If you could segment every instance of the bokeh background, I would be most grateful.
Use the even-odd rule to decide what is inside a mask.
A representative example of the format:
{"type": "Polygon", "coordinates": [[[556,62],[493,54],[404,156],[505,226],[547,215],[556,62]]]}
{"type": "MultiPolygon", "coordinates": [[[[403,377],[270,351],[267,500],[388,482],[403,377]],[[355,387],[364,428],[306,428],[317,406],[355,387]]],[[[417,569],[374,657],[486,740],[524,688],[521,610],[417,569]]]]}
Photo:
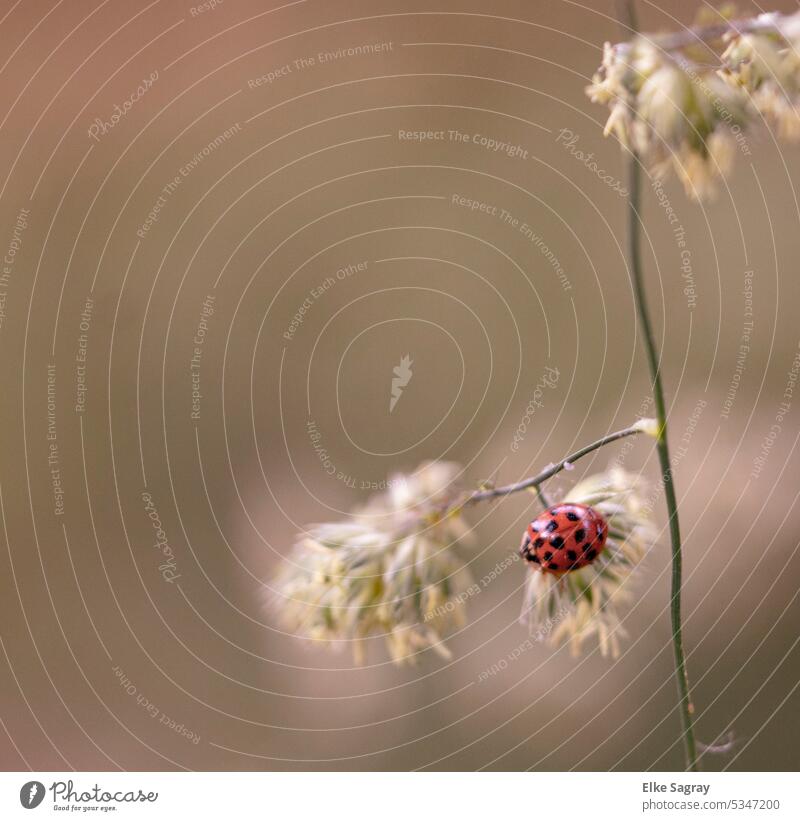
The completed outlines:
{"type": "MultiPolygon", "coordinates": [[[[525,570],[516,562],[469,601],[470,623],[450,639],[451,662],[424,653],[415,668],[392,667],[379,640],[370,646],[365,667],[287,635],[267,607],[269,581],[304,523],[341,517],[393,472],[435,457],[459,461],[466,487],[492,476],[512,482],[648,411],[648,381],[623,254],[624,200],[574,152],[585,151],[614,179],[624,174],[618,147],[601,136],[605,112],[583,95],[606,39],[619,39],[613,3],[452,0],[310,0],[267,7],[256,0],[206,2],[30,1],[2,4],[0,248],[3,252],[0,601],[0,765],[6,769],[680,769],[681,763],[668,619],[669,557],[661,498],[653,506],[662,537],[645,562],[625,625],[630,636],[618,661],[538,646],[519,654],[526,633],[517,623],[525,570]],[[547,367],[560,374],[529,420],[518,452],[510,444],[547,367]],[[391,371],[407,354],[414,376],[390,414],[391,371]],[[154,510],[173,556],[169,563],[155,546],[154,510]],[[511,656],[503,671],[479,683],[479,674],[511,656]],[[460,204],[456,196],[497,208],[495,215],[460,204]],[[444,139],[405,140],[400,132],[431,132],[444,139]],[[494,152],[482,137],[519,148],[494,152]]],[[[748,134],[749,149],[713,203],[691,203],[673,179],[663,188],[685,233],[682,249],[653,190],[645,195],[647,277],[664,363],[685,539],[685,629],[699,738],[707,743],[734,732],[732,751],[703,758],[706,769],[795,769],[800,761],[798,489],[800,389],[787,392],[798,353],[798,152],[765,131],[748,134]]],[[[523,495],[472,511],[476,542],[466,557],[478,580],[514,551],[534,500],[523,495]]],[[[551,495],[614,460],[657,480],[651,441],[599,452],[550,484],[551,495]]],[[[640,2],[641,27],[652,32],[691,24],[697,3],[640,2]]]]}

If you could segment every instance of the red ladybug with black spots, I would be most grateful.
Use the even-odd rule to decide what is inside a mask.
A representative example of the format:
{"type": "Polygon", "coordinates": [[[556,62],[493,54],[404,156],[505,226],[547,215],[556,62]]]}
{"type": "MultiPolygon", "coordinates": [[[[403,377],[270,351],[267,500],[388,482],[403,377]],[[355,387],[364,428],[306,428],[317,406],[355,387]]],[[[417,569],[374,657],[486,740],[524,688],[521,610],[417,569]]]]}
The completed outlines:
{"type": "Polygon", "coordinates": [[[590,565],[604,550],[608,533],[607,523],[601,514],[592,508],[578,503],[563,503],[550,508],[530,523],[522,539],[520,553],[524,559],[540,567],[542,571],[558,575],[590,565]]]}

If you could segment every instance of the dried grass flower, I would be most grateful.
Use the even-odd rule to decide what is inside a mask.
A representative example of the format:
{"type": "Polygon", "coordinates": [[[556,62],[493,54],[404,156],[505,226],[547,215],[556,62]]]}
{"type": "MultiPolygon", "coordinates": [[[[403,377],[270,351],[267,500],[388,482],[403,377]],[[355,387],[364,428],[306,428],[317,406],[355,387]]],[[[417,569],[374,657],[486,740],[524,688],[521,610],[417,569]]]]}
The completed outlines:
{"type": "Polygon", "coordinates": [[[800,101],[800,56],[797,49],[800,40],[785,41],[774,33],[749,33],[733,39],[722,56],[724,66],[720,73],[732,86],[742,89],[749,97],[751,103],[777,130],[781,138],[792,140],[800,139],[800,113],[797,108],[800,101]]]}
{"type": "Polygon", "coordinates": [[[673,35],[638,36],[630,42],[604,46],[602,63],[586,92],[592,100],[610,108],[604,133],[616,135],[624,146],[636,152],[652,173],[660,177],[673,169],[692,198],[705,198],[713,194],[717,180],[729,171],[737,145],[749,154],[743,137],[744,131],[762,117],[775,126],[781,138],[800,139],[800,11],[791,15],[765,14],[753,19],[695,28],[673,35]]]}
{"type": "Polygon", "coordinates": [[[456,546],[470,535],[457,509],[452,504],[459,496],[455,481],[461,468],[450,462],[426,462],[410,475],[396,474],[389,479],[387,491],[374,496],[348,520],[311,526],[299,538],[275,581],[273,603],[289,631],[336,646],[350,644],[357,662],[363,661],[363,644],[367,636],[382,636],[395,663],[414,662],[420,651],[430,647],[444,657],[450,657],[442,638],[448,630],[463,623],[464,592],[473,582],[456,546]]]}
{"type": "Polygon", "coordinates": [[[671,55],[644,38],[638,38],[631,43],[614,46],[606,43],[603,64],[586,92],[593,101],[608,104],[610,111],[604,133],[614,133],[623,145],[637,152],[653,173],[661,178],[673,169],[683,182],[688,193],[694,197],[709,195],[714,179],[728,171],[735,146],[734,129],[740,129],[746,122],[745,101],[740,93],[722,80],[714,70],[697,70],[687,61],[671,55]]]}

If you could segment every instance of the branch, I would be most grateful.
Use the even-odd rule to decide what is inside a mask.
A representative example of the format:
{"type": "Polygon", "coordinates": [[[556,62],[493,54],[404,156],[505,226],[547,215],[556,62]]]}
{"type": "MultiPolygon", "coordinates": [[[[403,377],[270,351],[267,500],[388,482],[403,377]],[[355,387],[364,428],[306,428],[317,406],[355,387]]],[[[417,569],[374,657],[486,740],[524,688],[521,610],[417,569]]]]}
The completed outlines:
{"type": "MultiPolygon", "coordinates": [[[[784,29],[783,24],[796,15],[784,15],[777,13],[771,13],[752,18],[728,21],[714,25],[690,27],[683,30],[664,34],[657,34],[653,35],[643,34],[638,35],[667,52],[675,51],[693,45],[702,44],[706,45],[722,39],[729,34],[739,35],[756,32],[776,33],[784,37],[784,29]]],[[[614,47],[624,53],[629,47],[629,43],[620,43],[614,47]]]]}
{"type": "Polygon", "coordinates": [[[537,475],[516,483],[497,488],[481,489],[470,494],[458,505],[459,507],[490,499],[506,496],[530,488],[538,489],[539,485],[579,459],[605,445],[634,434],[645,432],[652,432],[652,425],[655,420],[643,419],[629,427],[608,435],[584,447],[549,467],[537,475]]]}

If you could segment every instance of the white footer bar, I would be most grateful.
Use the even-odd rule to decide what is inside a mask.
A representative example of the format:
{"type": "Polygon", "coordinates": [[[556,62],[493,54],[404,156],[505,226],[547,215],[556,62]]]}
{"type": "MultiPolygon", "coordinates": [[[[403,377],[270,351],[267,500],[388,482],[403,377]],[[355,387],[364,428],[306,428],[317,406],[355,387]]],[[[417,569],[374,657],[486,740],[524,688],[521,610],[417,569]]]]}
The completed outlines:
{"type": "Polygon", "coordinates": [[[449,821],[525,819],[568,821],[574,819],[697,818],[800,819],[800,779],[796,773],[708,773],[693,775],[678,773],[319,773],[232,773],[94,772],[90,773],[0,773],[0,815],[1,819],[79,816],[154,819],[274,819],[324,821],[449,821]]]}

